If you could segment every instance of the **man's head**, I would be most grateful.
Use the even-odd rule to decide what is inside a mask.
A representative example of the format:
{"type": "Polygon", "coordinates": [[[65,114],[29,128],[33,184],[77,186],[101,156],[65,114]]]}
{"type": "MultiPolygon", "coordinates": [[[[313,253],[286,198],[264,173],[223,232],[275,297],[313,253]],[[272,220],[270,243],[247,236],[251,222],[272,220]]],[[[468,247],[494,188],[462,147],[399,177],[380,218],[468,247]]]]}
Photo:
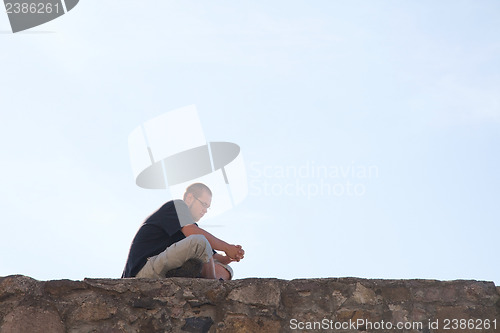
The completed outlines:
{"type": "Polygon", "coordinates": [[[183,199],[186,203],[188,207],[195,222],[199,221],[204,215],[210,207],[212,198],[212,193],[210,189],[205,185],[201,183],[194,183],[187,187],[183,199]]]}

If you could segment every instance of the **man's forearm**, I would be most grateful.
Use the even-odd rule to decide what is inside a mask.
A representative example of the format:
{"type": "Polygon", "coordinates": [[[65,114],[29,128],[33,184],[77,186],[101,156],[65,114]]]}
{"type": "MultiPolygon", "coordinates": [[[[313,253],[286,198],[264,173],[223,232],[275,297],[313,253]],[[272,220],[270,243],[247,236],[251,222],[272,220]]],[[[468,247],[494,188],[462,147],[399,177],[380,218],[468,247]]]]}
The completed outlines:
{"type": "Polygon", "coordinates": [[[210,233],[194,224],[190,224],[185,226],[181,230],[186,237],[187,237],[194,234],[199,234],[204,235],[212,247],[213,249],[226,252],[229,246],[229,244],[222,240],[214,236],[210,233]]]}
{"type": "Polygon", "coordinates": [[[218,253],[214,253],[216,254],[213,254],[213,258],[216,260],[220,260],[219,261],[223,260],[224,256],[218,253]]]}

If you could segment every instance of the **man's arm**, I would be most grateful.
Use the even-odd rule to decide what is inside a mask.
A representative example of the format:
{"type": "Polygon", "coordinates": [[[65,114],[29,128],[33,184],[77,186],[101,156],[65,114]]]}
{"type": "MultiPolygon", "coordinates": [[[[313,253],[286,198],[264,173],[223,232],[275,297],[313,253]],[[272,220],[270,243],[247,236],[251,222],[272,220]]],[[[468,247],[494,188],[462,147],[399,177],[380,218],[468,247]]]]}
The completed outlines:
{"type": "Polygon", "coordinates": [[[204,235],[212,247],[213,249],[225,252],[227,256],[236,261],[238,261],[244,257],[244,251],[240,245],[235,245],[229,244],[222,240],[214,236],[210,233],[199,227],[195,224],[190,224],[185,226],[181,228],[182,233],[187,237],[191,235],[198,234],[204,235]]]}
{"type": "Polygon", "coordinates": [[[229,264],[234,261],[238,261],[234,259],[232,259],[228,256],[223,255],[218,253],[215,253],[213,256],[214,260],[216,260],[221,263],[226,265],[229,264]]]}

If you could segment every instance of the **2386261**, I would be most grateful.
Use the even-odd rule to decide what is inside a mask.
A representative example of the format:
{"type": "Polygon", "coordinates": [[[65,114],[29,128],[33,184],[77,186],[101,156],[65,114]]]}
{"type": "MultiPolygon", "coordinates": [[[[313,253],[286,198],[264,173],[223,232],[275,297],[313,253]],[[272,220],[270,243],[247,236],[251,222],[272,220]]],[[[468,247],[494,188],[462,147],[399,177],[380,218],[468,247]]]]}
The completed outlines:
{"type": "Polygon", "coordinates": [[[464,329],[471,330],[488,330],[491,328],[496,329],[497,325],[497,320],[481,319],[444,319],[444,325],[443,329],[446,330],[466,330],[464,329]]]}
{"type": "Polygon", "coordinates": [[[50,3],[22,3],[16,2],[12,3],[8,2],[5,5],[7,14],[44,14],[59,13],[60,9],[59,3],[54,4],[50,3]]]}

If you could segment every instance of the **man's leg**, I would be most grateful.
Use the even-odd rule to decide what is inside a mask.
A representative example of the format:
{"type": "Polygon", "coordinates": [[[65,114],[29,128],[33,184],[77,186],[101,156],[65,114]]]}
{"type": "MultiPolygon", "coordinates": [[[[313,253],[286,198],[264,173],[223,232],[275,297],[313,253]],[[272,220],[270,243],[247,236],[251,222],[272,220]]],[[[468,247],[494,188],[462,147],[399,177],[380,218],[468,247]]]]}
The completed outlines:
{"type": "Polygon", "coordinates": [[[223,264],[215,260],[214,265],[215,263],[215,270],[216,278],[219,279],[227,280],[231,280],[233,276],[233,272],[232,268],[228,265],[223,264]]]}
{"type": "MultiPolygon", "coordinates": [[[[177,268],[183,265],[187,260],[192,258],[201,260],[206,265],[213,266],[212,249],[207,239],[202,235],[192,235],[178,242],[173,244],[160,254],[156,256],[149,258],[147,262],[137,275],[140,278],[164,278],[167,271],[177,268]]],[[[207,276],[212,276],[208,270],[207,276]]]]}
{"type": "Polygon", "coordinates": [[[214,262],[213,257],[211,257],[208,263],[204,264],[202,269],[201,276],[204,278],[211,279],[215,279],[217,278],[215,270],[214,262]]]}

